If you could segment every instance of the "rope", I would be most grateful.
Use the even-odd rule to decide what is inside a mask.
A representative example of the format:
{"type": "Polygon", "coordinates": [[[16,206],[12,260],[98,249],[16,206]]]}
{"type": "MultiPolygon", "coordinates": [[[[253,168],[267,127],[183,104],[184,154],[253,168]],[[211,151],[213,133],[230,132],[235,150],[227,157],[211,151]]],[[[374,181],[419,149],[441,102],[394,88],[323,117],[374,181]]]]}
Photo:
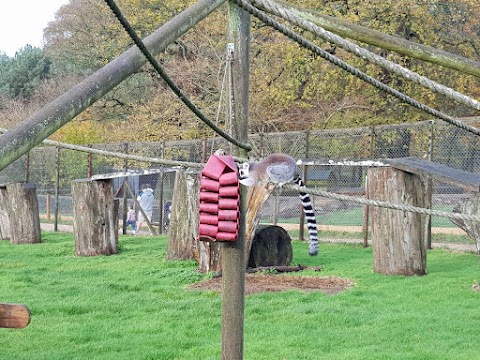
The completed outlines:
{"type": "Polygon", "coordinates": [[[279,31],[289,38],[318,55],[355,76],[385,92],[401,100],[406,103],[440,119],[450,123],[458,127],[477,135],[480,135],[480,129],[471,126],[429,107],[375,79],[363,72],[350,65],[324,50],[297,34],[253,6],[248,2],[244,0],[232,0],[232,1],[263,22],[268,25],[279,31]]]}
{"type": "MultiPolygon", "coordinates": [[[[108,156],[124,159],[131,160],[153,163],[162,165],[173,166],[179,166],[187,168],[203,168],[204,164],[200,163],[181,161],[169,160],[157,158],[151,158],[128,154],[114,152],[86,147],[82,146],[63,143],[55,141],[48,140],[44,140],[43,143],[47,145],[57,146],[58,147],[72,150],[90,153],[99,155],[108,156]]],[[[9,131],[5,129],[0,127],[0,133],[5,133],[9,131]]]]}
{"type": "Polygon", "coordinates": [[[242,143],[225,132],[217,126],[209,119],[191,102],[189,98],[184,95],[182,91],[173,81],[163,69],[153,56],[125,18],[120,10],[113,0],[104,0],[136,45],[157,72],[182,102],[203,122],[226,140],[245,150],[251,150],[251,145],[246,143],[242,143]]]}
{"type": "Polygon", "coordinates": [[[480,102],[472,98],[443,85],[435,82],[410,70],[392,62],[333,33],[302,18],[286,8],[270,0],[251,0],[251,2],[269,13],[276,15],[318,36],[323,39],[340,47],[358,56],[363,58],[407,79],[423,86],[433,91],[444,95],[449,98],[457,101],[476,110],[480,110],[480,102]]]}
{"type": "Polygon", "coordinates": [[[362,198],[358,198],[351,196],[338,194],[324,191],[291,184],[285,184],[285,188],[307,193],[311,195],[316,195],[336,200],[353,202],[365,205],[370,205],[378,207],[411,212],[434,216],[442,217],[452,219],[459,219],[480,222],[480,217],[475,215],[470,215],[455,213],[451,213],[428,209],[418,207],[375,200],[362,198]]]}
{"type": "MultiPolygon", "coordinates": [[[[228,61],[230,61],[227,53],[227,58],[225,63],[225,67],[222,81],[219,99],[216,116],[215,124],[218,126],[219,119],[222,105],[223,95],[225,85],[226,81],[228,65],[228,61]]],[[[215,143],[215,137],[216,133],[214,133],[212,139],[211,149],[211,153],[215,152],[214,151],[215,143]]]]}

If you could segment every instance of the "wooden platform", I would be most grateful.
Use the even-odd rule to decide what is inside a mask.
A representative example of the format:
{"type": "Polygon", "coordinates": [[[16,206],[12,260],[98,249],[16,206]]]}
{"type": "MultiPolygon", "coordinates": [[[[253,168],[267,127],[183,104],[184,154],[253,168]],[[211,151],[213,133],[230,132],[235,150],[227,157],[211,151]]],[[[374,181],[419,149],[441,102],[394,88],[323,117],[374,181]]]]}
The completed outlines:
{"type": "Polygon", "coordinates": [[[434,162],[413,157],[409,157],[405,158],[391,159],[390,166],[397,169],[424,177],[432,178],[448,184],[457,186],[469,191],[480,191],[480,175],[461,170],[456,169],[440,164],[434,162]]]}

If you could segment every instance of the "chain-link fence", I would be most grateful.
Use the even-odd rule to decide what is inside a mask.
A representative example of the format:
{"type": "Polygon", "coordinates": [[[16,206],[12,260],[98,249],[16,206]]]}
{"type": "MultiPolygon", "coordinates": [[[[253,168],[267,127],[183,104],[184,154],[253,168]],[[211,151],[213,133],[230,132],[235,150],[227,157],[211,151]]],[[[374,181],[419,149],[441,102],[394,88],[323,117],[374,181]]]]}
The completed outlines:
{"type": "MultiPolygon", "coordinates": [[[[357,196],[365,196],[365,178],[369,164],[352,161],[381,160],[410,156],[427,159],[459,169],[480,174],[480,145],[477,136],[442,121],[426,121],[419,123],[336,130],[257,134],[249,137],[254,147],[253,157],[260,158],[272,153],[281,152],[302,160],[304,164],[298,168],[308,186],[334,192],[357,196]]],[[[128,178],[129,184],[136,196],[144,183],[149,183],[155,189],[156,203],[152,221],[161,224],[164,220],[164,208],[171,202],[175,180],[175,168],[165,167],[150,163],[129,160],[54,147],[38,147],[0,172],[0,183],[26,181],[36,184],[42,218],[50,218],[56,214],[61,219],[67,219],[72,216],[71,184],[73,180],[100,174],[139,169],[158,169],[158,173],[128,178]]],[[[205,162],[217,148],[231,149],[230,144],[218,137],[210,139],[148,143],[135,143],[92,145],[92,148],[147,157],[194,162],[205,162]]],[[[358,227],[359,232],[364,221],[364,206],[315,196],[314,201],[319,225],[327,227],[358,227]]],[[[297,194],[280,189],[269,200],[262,212],[262,220],[266,222],[299,224],[301,210],[297,194]]],[[[470,194],[457,187],[434,181],[433,208],[444,211],[449,211],[470,194]]],[[[434,217],[432,227],[455,227],[450,221],[434,217]]],[[[116,197],[123,198],[122,177],[115,180],[116,197]]],[[[128,193],[125,202],[120,201],[121,210],[134,201],[128,193]]],[[[471,118],[465,121],[472,125],[479,126],[480,118],[471,118]]]]}

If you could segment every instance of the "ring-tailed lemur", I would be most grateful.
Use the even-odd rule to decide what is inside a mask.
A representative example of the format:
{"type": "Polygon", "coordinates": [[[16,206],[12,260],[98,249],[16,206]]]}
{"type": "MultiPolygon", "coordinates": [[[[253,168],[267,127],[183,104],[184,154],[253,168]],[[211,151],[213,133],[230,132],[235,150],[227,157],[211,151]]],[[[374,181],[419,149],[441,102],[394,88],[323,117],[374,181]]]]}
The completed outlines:
{"type": "MultiPolygon", "coordinates": [[[[244,163],[239,165],[239,173],[240,183],[246,186],[251,186],[263,182],[269,182],[277,184],[280,186],[290,182],[294,183],[299,186],[304,186],[303,181],[298,174],[296,162],[292,157],[285,154],[273,154],[258,162],[252,162],[244,163]]],[[[309,254],[313,256],[318,254],[319,245],[316,220],[312,203],[310,197],[307,193],[301,192],[299,193],[309,233],[309,254]]]]}

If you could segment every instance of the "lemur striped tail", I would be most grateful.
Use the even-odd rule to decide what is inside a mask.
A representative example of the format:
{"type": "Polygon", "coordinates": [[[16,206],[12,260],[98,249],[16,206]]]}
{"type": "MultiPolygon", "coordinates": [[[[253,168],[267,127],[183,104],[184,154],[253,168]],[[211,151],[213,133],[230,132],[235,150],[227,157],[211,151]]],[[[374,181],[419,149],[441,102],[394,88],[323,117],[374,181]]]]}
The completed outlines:
{"type": "MultiPolygon", "coordinates": [[[[316,220],[313,205],[310,197],[307,193],[299,192],[300,198],[302,203],[302,207],[304,212],[308,230],[309,236],[309,255],[314,256],[318,255],[319,244],[318,237],[316,220]]],[[[303,180],[297,175],[293,180],[294,183],[299,186],[305,186],[303,180]]]]}

